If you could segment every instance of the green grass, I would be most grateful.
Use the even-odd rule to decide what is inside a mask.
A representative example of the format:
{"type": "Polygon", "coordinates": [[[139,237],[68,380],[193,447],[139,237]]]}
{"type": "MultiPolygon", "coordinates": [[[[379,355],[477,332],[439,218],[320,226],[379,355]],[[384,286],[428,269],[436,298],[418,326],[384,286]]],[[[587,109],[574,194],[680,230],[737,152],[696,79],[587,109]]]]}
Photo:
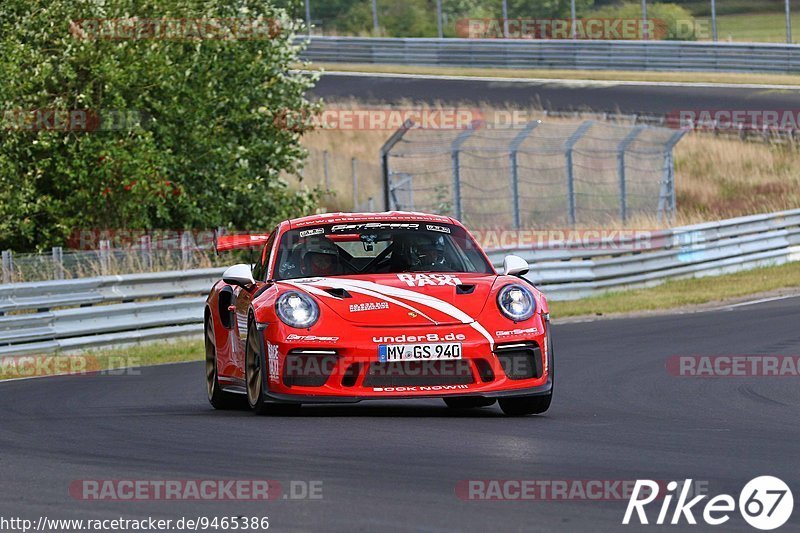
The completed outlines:
{"type": "Polygon", "coordinates": [[[151,343],[131,346],[126,348],[93,350],[76,355],[65,355],[51,354],[14,357],[0,357],[0,380],[7,379],[45,375],[72,374],[81,374],[99,372],[114,374],[124,373],[124,368],[189,361],[202,360],[204,356],[203,340],[180,340],[182,341],[151,343]]]}
{"type": "MultiPolygon", "coordinates": [[[[745,14],[718,15],[717,19],[718,39],[722,41],[749,42],[764,42],[785,43],[786,39],[785,26],[785,17],[783,13],[753,13],[745,14]]],[[[795,11],[792,15],[793,42],[797,43],[800,37],[800,12],[795,11]]],[[[710,39],[711,27],[710,18],[702,19],[698,18],[697,20],[705,20],[707,25],[703,27],[708,29],[710,39]]]]}
{"type": "Polygon", "coordinates": [[[681,307],[722,301],[780,289],[800,287],[800,261],[780,266],[761,268],[727,275],[670,281],[656,287],[650,288],[611,292],[595,297],[571,301],[558,301],[550,302],[551,315],[555,319],[576,316],[599,315],[673,309],[681,307]]]}

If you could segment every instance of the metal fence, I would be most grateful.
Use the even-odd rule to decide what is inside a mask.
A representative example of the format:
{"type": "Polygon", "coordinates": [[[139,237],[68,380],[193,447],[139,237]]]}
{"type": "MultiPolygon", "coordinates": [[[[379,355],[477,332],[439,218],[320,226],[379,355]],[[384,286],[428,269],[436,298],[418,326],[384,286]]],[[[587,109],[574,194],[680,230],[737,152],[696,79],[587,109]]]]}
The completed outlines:
{"type": "Polygon", "coordinates": [[[624,70],[716,71],[739,72],[800,73],[800,45],[788,44],[667,41],[583,40],[537,40],[394,38],[330,37],[312,37],[302,57],[313,62],[388,64],[455,67],[535,69],[624,70]]]}
{"type": "Polygon", "coordinates": [[[415,128],[409,123],[391,137],[382,150],[384,173],[385,202],[387,209],[414,210],[450,215],[476,228],[496,227],[513,228],[625,222],[637,216],[660,222],[668,220],[675,211],[674,167],[671,150],[685,132],[680,130],[643,126],[625,126],[588,121],[577,124],[551,124],[536,120],[518,128],[470,128],[462,130],[432,130],[415,128]]]}
{"type": "Polygon", "coordinates": [[[157,271],[184,270],[209,267],[221,264],[226,259],[216,256],[213,246],[214,231],[200,232],[187,231],[179,233],[177,237],[155,238],[151,235],[139,236],[134,243],[123,243],[125,230],[120,230],[110,237],[120,239],[116,241],[102,239],[84,249],[65,250],[61,247],[53,247],[50,253],[18,253],[8,250],[2,251],[2,284],[26,281],[63,280],[117,274],[149,273],[157,271]],[[205,242],[197,242],[202,233],[207,236],[205,242]]]}
{"type": "MultiPolygon", "coordinates": [[[[515,246],[487,251],[494,265],[500,267],[506,254],[517,254],[527,259],[533,267],[527,277],[542,288],[550,300],[565,300],[589,296],[620,288],[656,285],[670,279],[715,275],[800,260],[800,213],[799,209],[675,228],[636,236],[635,241],[625,237],[598,245],[583,240],[547,242],[534,246],[515,246]]],[[[196,270],[90,278],[86,279],[0,285],[0,355],[20,355],[81,349],[198,334],[202,332],[204,296],[221,275],[224,269],[196,270]]]]}
{"type": "Polygon", "coordinates": [[[324,203],[334,210],[349,211],[374,211],[380,191],[381,175],[380,165],[374,162],[341,155],[327,150],[309,149],[305,164],[300,176],[302,183],[312,188],[318,188],[327,192],[328,196],[324,203]]]}

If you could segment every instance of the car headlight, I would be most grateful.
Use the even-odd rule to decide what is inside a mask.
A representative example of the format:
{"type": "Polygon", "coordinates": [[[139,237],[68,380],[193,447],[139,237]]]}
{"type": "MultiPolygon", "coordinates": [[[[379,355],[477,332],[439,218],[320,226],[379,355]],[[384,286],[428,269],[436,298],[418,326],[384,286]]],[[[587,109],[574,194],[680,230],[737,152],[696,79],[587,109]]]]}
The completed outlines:
{"type": "Polygon", "coordinates": [[[527,320],[533,315],[536,309],[536,303],[532,293],[528,289],[521,285],[515,284],[505,285],[499,292],[497,299],[497,303],[500,310],[506,317],[516,322],[527,320]]]}
{"type": "Polygon", "coordinates": [[[297,328],[307,328],[313,325],[319,319],[319,308],[316,302],[312,298],[305,294],[297,291],[290,291],[280,296],[276,302],[276,312],[278,316],[283,322],[289,326],[297,328]]]}

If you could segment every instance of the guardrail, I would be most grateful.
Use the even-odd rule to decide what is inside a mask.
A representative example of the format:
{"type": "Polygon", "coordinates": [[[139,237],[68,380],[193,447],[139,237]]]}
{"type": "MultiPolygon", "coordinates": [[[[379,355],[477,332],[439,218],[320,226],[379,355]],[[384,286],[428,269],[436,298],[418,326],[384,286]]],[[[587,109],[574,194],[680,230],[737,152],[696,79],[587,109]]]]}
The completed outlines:
{"type": "Polygon", "coordinates": [[[786,44],[667,41],[595,40],[535,40],[395,38],[329,37],[318,36],[310,38],[302,57],[315,62],[389,64],[454,67],[609,70],[661,70],[796,73],[800,72],[800,45],[786,44]]]}
{"type": "Polygon", "coordinates": [[[149,340],[190,336],[202,333],[203,303],[209,290],[220,277],[224,269],[218,268],[102,277],[60,281],[20,283],[0,285],[0,344],[0,356],[48,353],[106,346],[122,345],[149,340]]]}
{"type": "Polygon", "coordinates": [[[567,300],[591,296],[615,289],[653,286],[670,279],[724,274],[765,266],[772,266],[800,260],[800,209],[771,214],[750,216],[653,232],[645,232],[638,241],[630,239],[578,247],[568,244],[555,248],[522,249],[516,248],[491,250],[488,257],[498,265],[509,252],[519,255],[530,262],[533,267],[526,277],[535,283],[553,300],[567,300]]]}
{"type": "MultiPolygon", "coordinates": [[[[596,242],[574,241],[551,243],[543,247],[511,246],[489,250],[489,257],[495,265],[500,265],[507,254],[517,254],[528,260],[533,267],[527,277],[542,288],[551,300],[573,299],[599,294],[612,289],[649,286],[675,278],[714,275],[800,260],[800,209],[776,213],[750,216],[633,235],[625,233],[619,238],[596,242]]],[[[0,285],[0,356],[67,351],[113,345],[122,345],[147,340],[201,334],[204,296],[221,275],[224,269],[203,269],[59,281],[0,285]]]]}

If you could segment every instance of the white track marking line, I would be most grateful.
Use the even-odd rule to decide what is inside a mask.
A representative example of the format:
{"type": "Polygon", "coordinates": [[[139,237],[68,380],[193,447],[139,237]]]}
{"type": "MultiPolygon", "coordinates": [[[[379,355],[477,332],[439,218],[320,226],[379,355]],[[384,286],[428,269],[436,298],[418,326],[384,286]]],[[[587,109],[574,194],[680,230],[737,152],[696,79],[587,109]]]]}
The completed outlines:
{"type": "Polygon", "coordinates": [[[793,298],[797,298],[799,295],[785,295],[781,296],[766,298],[729,305],[722,307],[722,309],[732,309],[747,306],[770,302],[783,300],[793,298]]]}
{"type": "MultiPolygon", "coordinates": [[[[394,73],[362,72],[350,71],[321,71],[322,76],[394,78],[415,79],[493,82],[545,85],[547,84],[578,87],[649,86],[662,87],[729,88],[800,91],[800,85],[760,84],[745,83],[741,84],[731,83],[705,82],[678,82],[656,81],[570,79],[546,78],[489,77],[485,76],[442,75],[426,74],[394,73]]],[[[321,72],[319,71],[303,71],[307,72],[321,72]]]]}

